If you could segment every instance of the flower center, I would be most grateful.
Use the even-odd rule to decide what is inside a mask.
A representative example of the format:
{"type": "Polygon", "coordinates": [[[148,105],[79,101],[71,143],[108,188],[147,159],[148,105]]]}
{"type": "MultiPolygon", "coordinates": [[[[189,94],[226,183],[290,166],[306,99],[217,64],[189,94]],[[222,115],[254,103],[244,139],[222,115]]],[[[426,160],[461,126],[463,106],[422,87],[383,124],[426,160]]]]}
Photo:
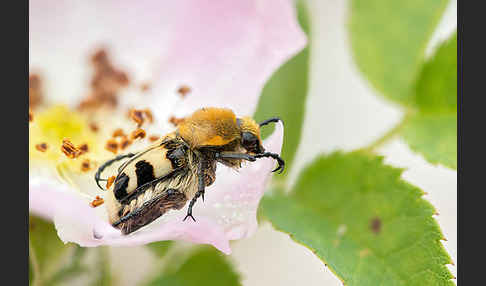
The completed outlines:
{"type": "Polygon", "coordinates": [[[29,158],[32,163],[38,162],[43,163],[51,162],[57,168],[61,166],[68,167],[70,171],[79,172],[85,171],[89,168],[85,165],[89,157],[94,158],[102,147],[97,144],[99,137],[90,127],[87,118],[83,114],[71,109],[64,105],[55,105],[42,111],[35,112],[34,121],[29,124],[29,158]],[[65,139],[69,140],[78,152],[75,158],[68,156],[65,149],[66,142],[65,139]]]}

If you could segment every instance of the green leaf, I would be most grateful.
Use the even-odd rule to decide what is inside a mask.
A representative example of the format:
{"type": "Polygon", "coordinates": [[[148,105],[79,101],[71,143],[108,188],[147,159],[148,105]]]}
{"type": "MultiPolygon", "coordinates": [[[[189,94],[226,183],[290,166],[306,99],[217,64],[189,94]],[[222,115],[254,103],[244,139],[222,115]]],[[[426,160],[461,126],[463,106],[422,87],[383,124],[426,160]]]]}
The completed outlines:
{"type": "Polygon", "coordinates": [[[457,35],[455,32],[451,37],[440,46],[433,57],[424,65],[416,84],[416,94],[415,105],[418,112],[414,113],[408,121],[403,130],[402,134],[405,140],[409,145],[411,149],[423,155],[431,163],[439,163],[456,170],[457,166],[457,35]]]}
{"type": "Polygon", "coordinates": [[[436,112],[457,114],[457,31],[451,37],[440,45],[434,55],[423,66],[415,87],[416,91],[416,105],[421,112],[436,112]]]}
{"type": "MultiPolygon", "coordinates": [[[[308,89],[309,65],[309,45],[278,69],[264,86],[254,118],[259,122],[272,117],[279,116],[284,122],[284,142],[281,156],[286,160],[286,166],[291,167],[300,140],[305,111],[305,105],[308,89]]],[[[307,9],[303,1],[297,1],[297,8],[298,19],[302,28],[307,35],[309,44],[311,43],[309,28],[310,25],[308,17],[307,9]]],[[[272,133],[274,128],[271,124],[261,129],[263,138],[272,133]]],[[[275,178],[284,178],[284,175],[289,173],[290,168],[288,168],[282,176],[275,176],[275,178]]]]}
{"type": "Polygon", "coordinates": [[[457,166],[457,114],[427,114],[420,113],[411,117],[405,126],[402,132],[403,137],[409,145],[411,149],[422,154],[430,162],[435,164],[439,163],[456,170],[457,166]]]}
{"type": "Polygon", "coordinates": [[[154,242],[147,245],[148,248],[155,254],[160,258],[165,256],[167,253],[170,247],[173,246],[174,242],[172,241],[157,241],[159,242],[154,242]]]}
{"type": "Polygon", "coordinates": [[[29,261],[29,285],[32,285],[33,278],[34,272],[32,262],[30,258],[29,261]]]}
{"type": "Polygon", "coordinates": [[[233,269],[231,265],[223,254],[212,248],[206,247],[201,247],[192,254],[177,270],[167,271],[161,274],[146,285],[161,285],[168,286],[172,285],[183,286],[197,286],[204,285],[208,283],[213,286],[240,285],[239,280],[239,276],[233,269]]]}
{"type": "Polygon", "coordinates": [[[38,217],[31,215],[29,218],[29,235],[30,245],[29,254],[30,258],[29,269],[31,285],[63,285],[84,274],[92,275],[100,269],[88,269],[82,265],[82,260],[86,253],[87,249],[73,244],[65,244],[59,239],[56,229],[52,223],[38,217]]]}
{"type": "Polygon", "coordinates": [[[87,271],[81,264],[82,259],[86,253],[86,249],[78,246],[73,246],[73,253],[70,258],[69,263],[60,266],[60,267],[52,276],[49,280],[48,285],[57,285],[60,283],[68,281],[74,278],[79,276],[87,271]]]}
{"type": "Polygon", "coordinates": [[[275,228],[287,233],[297,242],[306,246],[325,262],[330,269],[347,285],[453,285],[451,274],[445,265],[452,262],[439,240],[444,237],[437,223],[432,217],[435,211],[432,205],[420,197],[424,192],[400,179],[401,170],[383,164],[381,157],[376,157],[363,152],[346,153],[334,153],[326,157],[320,156],[304,170],[290,195],[284,195],[282,191],[277,191],[274,196],[264,197],[261,205],[264,216],[270,219],[275,228]]]}
{"type": "Polygon", "coordinates": [[[355,60],[359,68],[372,84],[389,99],[408,105],[414,96],[413,86],[423,61],[425,48],[444,11],[448,1],[444,0],[414,0],[404,1],[370,0],[366,1],[352,0],[351,5],[351,13],[349,29],[352,48],[355,60]]]}
{"type": "Polygon", "coordinates": [[[30,256],[34,255],[37,269],[38,275],[33,277],[34,283],[42,283],[42,281],[47,281],[48,278],[59,264],[59,259],[61,258],[71,249],[72,245],[65,245],[58,237],[57,233],[53,224],[35,216],[30,216],[29,221],[29,227],[30,251],[33,253],[29,253],[30,256]]]}
{"type": "Polygon", "coordinates": [[[97,249],[97,257],[96,270],[92,270],[95,273],[94,278],[90,285],[95,286],[109,286],[114,285],[112,276],[110,271],[109,254],[109,250],[107,246],[102,246],[97,249]]]}

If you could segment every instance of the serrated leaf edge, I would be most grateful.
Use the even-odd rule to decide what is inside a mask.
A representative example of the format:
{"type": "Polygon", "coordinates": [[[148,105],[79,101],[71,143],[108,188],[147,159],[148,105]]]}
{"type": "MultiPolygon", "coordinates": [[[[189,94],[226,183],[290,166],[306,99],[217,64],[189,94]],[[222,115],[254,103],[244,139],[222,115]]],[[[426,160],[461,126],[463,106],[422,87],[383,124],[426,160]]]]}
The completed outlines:
{"type": "MultiPolygon", "coordinates": [[[[395,167],[384,163],[384,156],[380,155],[376,155],[372,156],[368,153],[359,150],[348,153],[358,153],[368,157],[368,158],[376,160],[381,164],[390,168],[398,172],[398,181],[420,191],[421,195],[416,198],[418,199],[422,199],[426,204],[432,208],[433,212],[429,217],[434,223],[433,227],[439,232],[440,238],[432,242],[437,243],[442,253],[446,255],[448,262],[443,264],[449,275],[449,281],[454,284],[455,283],[451,280],[456,278],[445,265],[454,265],[452,259],[446,250],[441,240],[447,241],[438,222],[434,217],[434,215],[438,215],[437,210],[429,201],[424,198],[425,192],[418,187],[411,184],[403,179],[401,176],[406,169],[405,168],[395,167]]],[[[335,270],[328,266],[328,262],[324,257],[320,257],[317,253],[317,250],[303,242],[297,240],[292,233],[287,232],[277,226],[262,212],[262,217],[266,219],[272,226],[276,230],[286,234],[295,242],[309,249],[318,259],[322,261],[327,268],[345,285],[347,285],[343,278],[337,274],[335,270]]],[[[315,160],[310,162],[307,166],[308,168],[318,158],[322,156],[329,156],[337,154],[344,155],[345,153],[341,151],[336,151],[329,154],[322,153],[316,156],[315,160]]],[[[304,172],[306,171],[306,167],[302,168],[298,177],[304,172]]],[[[289,193],[283,195],[287,197],[289,193]]],[[[275,194],[279,194],[279,192],[275,192],[275,194]]]]}

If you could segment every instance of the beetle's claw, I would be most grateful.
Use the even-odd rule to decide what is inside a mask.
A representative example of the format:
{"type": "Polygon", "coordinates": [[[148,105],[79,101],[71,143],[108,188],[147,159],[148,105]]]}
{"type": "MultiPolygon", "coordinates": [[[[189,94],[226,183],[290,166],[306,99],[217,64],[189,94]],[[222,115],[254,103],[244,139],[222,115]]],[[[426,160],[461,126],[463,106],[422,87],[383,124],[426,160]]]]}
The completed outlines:
{"type": "Polygon", "coordinates": [[[281,158],[277,157],[276,159],[278,163],[278,167],[271,172],[275,172],[279,171],[279,175],[280,174],[284,171],[285,167],[285,163],[284,162],[281,158]]]}
{"type": "Polygon", "coordinates": [[[273,172],[277,172],[278,170],[280,175],[284,170],[284,164],[280,164],[280,161],[279,164],[277,168],[272,171],[273,172]]]}
{"type": "Polygon", "coordinates": [[[184,222],[188,217],[192,218],[193,221],[196,222],[195,218],[191,215],[193,214],[188,213],[183,220],[184,222]]]}

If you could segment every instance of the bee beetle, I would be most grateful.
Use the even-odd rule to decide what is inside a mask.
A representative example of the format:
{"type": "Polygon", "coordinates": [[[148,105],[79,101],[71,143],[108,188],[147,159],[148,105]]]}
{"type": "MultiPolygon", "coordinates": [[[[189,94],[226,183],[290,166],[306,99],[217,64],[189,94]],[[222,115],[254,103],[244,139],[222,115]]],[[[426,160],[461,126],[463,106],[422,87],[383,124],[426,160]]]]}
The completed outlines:
{"type": "Polygon", "coordinates": [[[236,169],[240,168],[243,160],[252,162],[260,158],[270,157],[277,160],[278,166],[274,171],[284,171],[284,161],[278,154],[265,152],[260,136],[260,127],[281,120],[277,118],[271,118],[258,124],[250,117],[237,118],[232,110],[224,108],[201,108],[182,121],[174,132],[168,134],[141,152],[120,155],[100,166],[95,175],[95,180],[98,186],[103,189],[98,182],[108,180],[99,178],[105,168],[117,161],[128,159],[118,167],[118,173],[105,199],[110,223],[121,230],[123,234],[128,234],[150,223],[171,209],[181,209],[191,198],[185,220],[189,217],[195,221],[191,210],[200,196],[204,202],[205,187],[209,186],[214,183],[217,163],[236,169]]]}

